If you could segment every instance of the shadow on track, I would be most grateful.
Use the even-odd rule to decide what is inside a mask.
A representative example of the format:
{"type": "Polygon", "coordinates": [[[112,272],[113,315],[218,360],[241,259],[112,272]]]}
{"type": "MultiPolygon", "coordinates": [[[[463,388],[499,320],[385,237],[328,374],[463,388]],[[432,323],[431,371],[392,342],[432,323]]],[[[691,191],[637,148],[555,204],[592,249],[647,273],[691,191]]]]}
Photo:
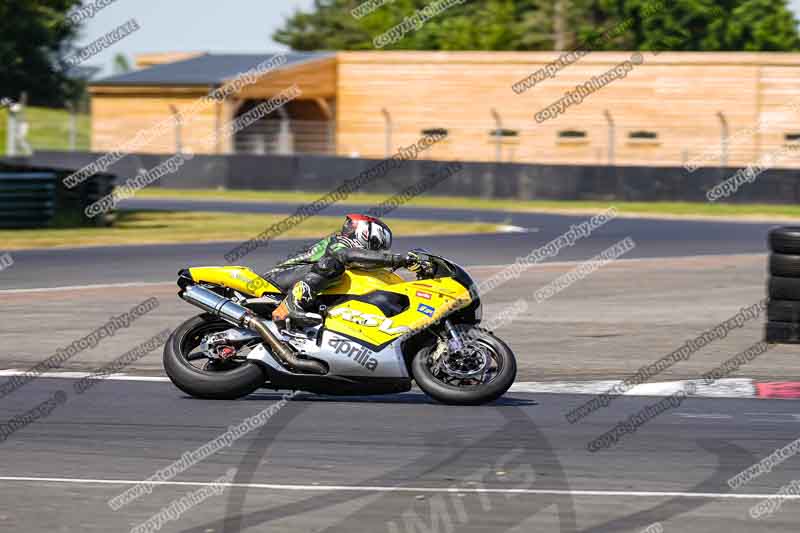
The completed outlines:
{"type": "MultiPolygon", "coordinates": [[[[429,476],[453,480],[452,484],[458,486],[466,479],[462,476],[448,477],[449,473],[468,470],[474,473],[468,479],[486,469],[488,449],[496,456],[516,455],[514,471],[533,472],[532,465],[548,465],[546,480],[549,489],[569,490],[565,472],[549,442],[520,407],[505,408],[493,406],[499,420],[504,420],[503,424],[476,441],[467,442],[447,430],[438,429],[425,436],[425,455],[411,463],[359,483],[363,486],[401,486],[397,479],[405,479],[417,483],[429,476]],[[508,435],[519,434],[522,427],[526,428],[522,442],[508,442],[508,435]]],[[[285,504],[269,509],[243,514],[243,508],[248,490],[234,487],[229,494],[225,518],[183,531],[182,533],[204,533],[210,529],[231,533],[363,498],[368,492],[332,492],[313,495],[301,501],[285,504]]],[[[244,455],[239,465],[234,483],[251,483],[262,460],[268,453],[269,447],[294,418],[302,414],[313,403],[292,401],[265,426],[244,455]]],[[[526,510],[525,518],[553,505],[557,510],[561,533],[577,533],[575,510],[570,496],[546,495],[524,503],[526,510]]],[[[401,498],[392,499],[393,493],[385,493],[369,505],[378,505],[382,515],[399,520],[408,512],[408,503],[401,498]]],[[[327,533],[360,531],[365,526],[358,510],[323,530],[327,533]]],[[[490,499],[507,501],[507,494],[469,495],[480,502],[484,510],[492,505],[490,499]]],[[[512,463],[510,459],[501,465],[508,472],[512,463]]],[[[458,520],[465,518],[456,511],[458,520]]]]}

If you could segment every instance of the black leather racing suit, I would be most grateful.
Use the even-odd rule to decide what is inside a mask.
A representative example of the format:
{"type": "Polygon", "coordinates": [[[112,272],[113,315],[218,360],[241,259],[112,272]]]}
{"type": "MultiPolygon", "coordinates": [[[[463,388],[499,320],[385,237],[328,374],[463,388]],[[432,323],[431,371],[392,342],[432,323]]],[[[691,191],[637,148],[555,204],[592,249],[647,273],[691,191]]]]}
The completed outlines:
{"type": "Polygon", "coordinates": [[[340,280],[347,268],[371,269],[388,267],[395,268],[408,266],[409,261],[406,256],[380,251],[366,250],[356,241],[338,233],[317,242],[312,246],[296,254],[267,272],[263,277],[279,287],[289,289],[285,302],[288,309],[290,318],[302,321],[305,313],[314,311],[313,305],[317,295],[326,288],[333,285],[340,280]]]}

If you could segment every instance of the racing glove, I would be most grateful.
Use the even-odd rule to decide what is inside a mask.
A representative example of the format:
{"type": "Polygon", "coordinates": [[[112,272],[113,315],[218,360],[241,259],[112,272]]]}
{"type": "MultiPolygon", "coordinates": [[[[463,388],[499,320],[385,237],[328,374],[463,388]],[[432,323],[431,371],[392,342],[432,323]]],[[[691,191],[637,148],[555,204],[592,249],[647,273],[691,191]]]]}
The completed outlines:
{"type": "Polygon", "coordinates": [[[431,266],[429,262],[425,260],[417,253],[413,251],[409,251],[405,257],[405,262],[404,266],[410,271],[415,273],[418,275],[431,271],[431,266]]]}

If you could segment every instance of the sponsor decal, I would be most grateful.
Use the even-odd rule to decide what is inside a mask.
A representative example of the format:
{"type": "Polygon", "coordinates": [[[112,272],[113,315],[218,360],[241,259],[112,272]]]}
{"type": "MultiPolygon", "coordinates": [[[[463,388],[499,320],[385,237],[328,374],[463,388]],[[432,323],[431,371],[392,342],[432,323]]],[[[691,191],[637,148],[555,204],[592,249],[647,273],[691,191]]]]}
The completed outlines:
{"type": "Polygon", "coordinates": [[[395,327],[391,319],[382,316],[364,313],[357,310],[345,307],[339,307],[329,312],[327,316],[337,317],[349,322],[368,327],[378,327],[378,330],[389,335],[394,335],[404,333],[411,330],[406,326],[399,326],[395,327]]]}
{"type": "Polygon", "coordinates": [[[435,308],[427,305],[425,304],[419,304],[417,311],[429,317],[432,317],[435,311],[435,308]]]}
{"type": "Polygon", "coordinates": [[[235,280],[241,281],[246,283],[252,281],[252,280],[247,277],[241,272],[237,270],[233,271],[229,271],[228,274],[229,277],[235,280]]]}
{"type": "Polygon", "coordinates": [[[431,299],[432,295],[431,293],[423,291],[416,291],[416,297],[423,298],[429,300],[431,299]]]}
{"type": "Polygon", "coordinates": [[[334,337],[329,340],[329,345],[335,349],[335,354],[345,354],[348,358],[352,359],[369,370],[374,372],[378,365],[377,360],[373,357],[374,353],[366,347],[359,344],[340,337],[334,337]]]}

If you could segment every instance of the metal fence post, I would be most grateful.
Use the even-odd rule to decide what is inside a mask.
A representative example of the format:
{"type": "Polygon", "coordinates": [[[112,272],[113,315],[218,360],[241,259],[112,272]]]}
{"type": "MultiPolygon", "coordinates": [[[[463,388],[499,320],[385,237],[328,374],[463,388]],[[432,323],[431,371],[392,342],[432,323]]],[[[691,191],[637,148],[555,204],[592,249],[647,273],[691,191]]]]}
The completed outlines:
{"type": "Polygon", "coordinates": [[[183,154],[182,147],[182,118],[180,113],[175,105],[170,105],[170,110],[173,115],[174,120],[175,124],[175,136],[176,154],[183,154]]]}
{"type": "Polygon", "coordinates": [[[381,112],[383,115],[385,122],[385,156],[387,159],[391,157],[393,149],[392,137],[393,131],[393,126],[392,119],[390,114],[386,108],[382,108],[381,112]]]}
{"type": "Polygon", "coordinates": [[[6,156],[12,157],[16,155],[16,142],[17,116],[17,104],[13,104],[8,107],[7,122],[6,151],[6,156]]]}
{"type": "Polygon", "coordinates": [[[336,126],[334,121],[329,121],[327,125],[326,148],[325,153],[331,155],[337,155],[336,150],[336,142],[335,138],[336,134],[335,128],[336,126]]]}
{"type": "Polygon", "coordinates": [[[491,108],[491,114],[495,121],[495,150],[496,162],[498,163],[502,162],[502,141],[503,129],[501,117],[495,108],[491,108]]]}
{"type": "Polygon", "coordinates": [[[288,112],[282,107],[277,109],[280,116],[280,128],[278,136],[278,142],[277,153],[283,155],[291,155],[294,151],[292,135],[290,125],[290,118],[288,112]]]}
{"type": "Polygon", "coordinates": [[[607,121],[608,125],[608,165],[610,166],[614,165],[615,153],[615,123],[609,111],[604,109],[604,115],[607,121]]]}
{"type": "MultiPolygon", "coordinates": [[[[615,133],[616,127],[615,122],[609,110],[605,109],[604,113],[608,126],[608,166],[614,166],[615,162],[615,144],[616,138],[615,133]]],[[[624,179],[615,168],[614,173],[616,177],[616,199],[621,200],[626,200],[626,193],[624,179]]]]}
{"type": "Polygon", "coordinates": [[[729,129],[728,122],[723,112],[719,111],[717,114],[721,124],[721,167],[728,167],[728,161],[729,129]]]}
{"type": "Polygon", "coordinates": [[[27,92],[23,91],[21,94],[19,104],[19,111],[17,119],[15,140],[20,150],[18,151],[23,155],[31,155],[33,151],[32,148],[28,142],[28,134],[30,129],[30,125],[26,118],[26,113],[28,97],[27,92]]]}
{"type": "Polygon", "coordinates": [[[76,149],[77,122],[77,118],[75,106],[73,102],[67,102],[67,108],[69,113],[68,132],[68,147],[69,151],[75,151],[76,149]]]}

